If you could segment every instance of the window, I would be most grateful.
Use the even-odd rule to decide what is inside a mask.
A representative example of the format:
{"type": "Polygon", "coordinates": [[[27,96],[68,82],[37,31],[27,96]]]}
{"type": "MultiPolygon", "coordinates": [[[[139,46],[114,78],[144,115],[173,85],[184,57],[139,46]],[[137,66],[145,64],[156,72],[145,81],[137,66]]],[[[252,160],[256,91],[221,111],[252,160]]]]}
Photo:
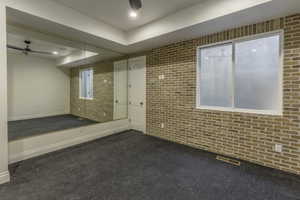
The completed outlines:
{"type": "Polygon", "coordinates": [[[85,99],[93,99],[93,69],[82,69],[84,70],[80,70],[79,75],[80,79],[79,84],[80,98],[85,99]]]}
{"type": "Polygon", "coordinates": [[[197,108],[224,110],[268,114],[281,114],[282,106],[282,82],[281,78],[282,74],[281,70],[282,64],[281,47],[282,33],[271,33],[230,41],[225,43],[202,47],[198,48],[197,85],[197,108]]]}

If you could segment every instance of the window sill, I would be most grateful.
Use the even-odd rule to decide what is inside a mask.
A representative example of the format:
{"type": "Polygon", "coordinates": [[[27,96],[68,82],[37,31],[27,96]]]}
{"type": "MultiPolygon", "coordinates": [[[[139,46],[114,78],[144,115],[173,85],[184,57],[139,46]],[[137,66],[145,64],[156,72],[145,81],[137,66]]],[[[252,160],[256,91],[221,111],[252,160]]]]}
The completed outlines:
{"type": "Polygon", "coordinates": [[[282,111],[264,110],[245,109],[233,108],[222,107],[212,106],[197,106],[196,109],[203,110],[221,111],[226,112],[231,112],[242,113],[251,114],[268,115],[277,116],[281,116],[283,115],[282,111]]]}
{"type": "Polygon", "coordinates": [[[81,97],[78,99],[85,100],[94,100],[94,98],[85,98],[81,97]]]}

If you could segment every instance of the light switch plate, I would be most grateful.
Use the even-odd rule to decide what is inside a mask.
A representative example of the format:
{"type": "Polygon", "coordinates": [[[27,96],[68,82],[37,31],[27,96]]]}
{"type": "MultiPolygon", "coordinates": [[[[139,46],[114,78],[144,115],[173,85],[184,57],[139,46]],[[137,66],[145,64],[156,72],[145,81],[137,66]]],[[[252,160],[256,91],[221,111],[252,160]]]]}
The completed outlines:
{"type": "Polygon", "coordinates": [[[280,144],[275,144],[275,150],[274,148],[275,152],[281,153],[282,151],[282,145],[280,144]]]}

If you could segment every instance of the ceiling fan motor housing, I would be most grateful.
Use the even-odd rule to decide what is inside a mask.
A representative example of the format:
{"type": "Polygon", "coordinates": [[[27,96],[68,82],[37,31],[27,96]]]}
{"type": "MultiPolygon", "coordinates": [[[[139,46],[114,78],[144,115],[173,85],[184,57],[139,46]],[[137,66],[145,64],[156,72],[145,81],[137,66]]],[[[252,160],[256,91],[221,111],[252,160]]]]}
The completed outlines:
{"type": "Polygon", "coordinates": [[[142,0],[129,0],[130,5],[133,10],[138,10],[142,8],[142,0]]]}
{"type": "Polygon", "coordinates": [[[25,40],[24,43],[28,45],[31,44],[31,41],[27,40],[25,40]]]}
{"type": "Polygon", "coordinates": [[[24,52],[23,53],[27,55],[29,54],[27,53],[31,51],[31,50],[29,46],[31,43],[31,41],[27,40],[24,41],[24,42],[26,45],[25,49],[24,47],[24,52]]]}

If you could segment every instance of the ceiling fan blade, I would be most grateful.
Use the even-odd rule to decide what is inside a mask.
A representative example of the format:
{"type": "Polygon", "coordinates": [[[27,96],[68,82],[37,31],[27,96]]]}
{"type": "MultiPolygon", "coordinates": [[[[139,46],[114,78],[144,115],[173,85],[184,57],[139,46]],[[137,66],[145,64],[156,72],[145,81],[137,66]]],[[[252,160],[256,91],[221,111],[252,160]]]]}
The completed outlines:
{"type": "Polygon", "coordinates": [[[23,48],[18,47],[10,45],[7,45],[7,49],[8,48],[21,51],[25,51],[25,49],[23,48]]]}
{"type": "Polygon", "coordinates": [[[21,51],[24,53],[28,54],[29,53],[40,54],[49,55],[53,55],[53,53],[51,52],[38,51],[32,50],[27,46],[26,48],[22,48],[11,45],[7,45],[7,48],[16,50],[21,51]]]}
{"type": "Polygon", "coordinates": [[[31,50],[27,52],[31,53],[40,54],[49,55],[53,55],[53,53],[52,52],[48,52],[40,51],[31,50]]]}

